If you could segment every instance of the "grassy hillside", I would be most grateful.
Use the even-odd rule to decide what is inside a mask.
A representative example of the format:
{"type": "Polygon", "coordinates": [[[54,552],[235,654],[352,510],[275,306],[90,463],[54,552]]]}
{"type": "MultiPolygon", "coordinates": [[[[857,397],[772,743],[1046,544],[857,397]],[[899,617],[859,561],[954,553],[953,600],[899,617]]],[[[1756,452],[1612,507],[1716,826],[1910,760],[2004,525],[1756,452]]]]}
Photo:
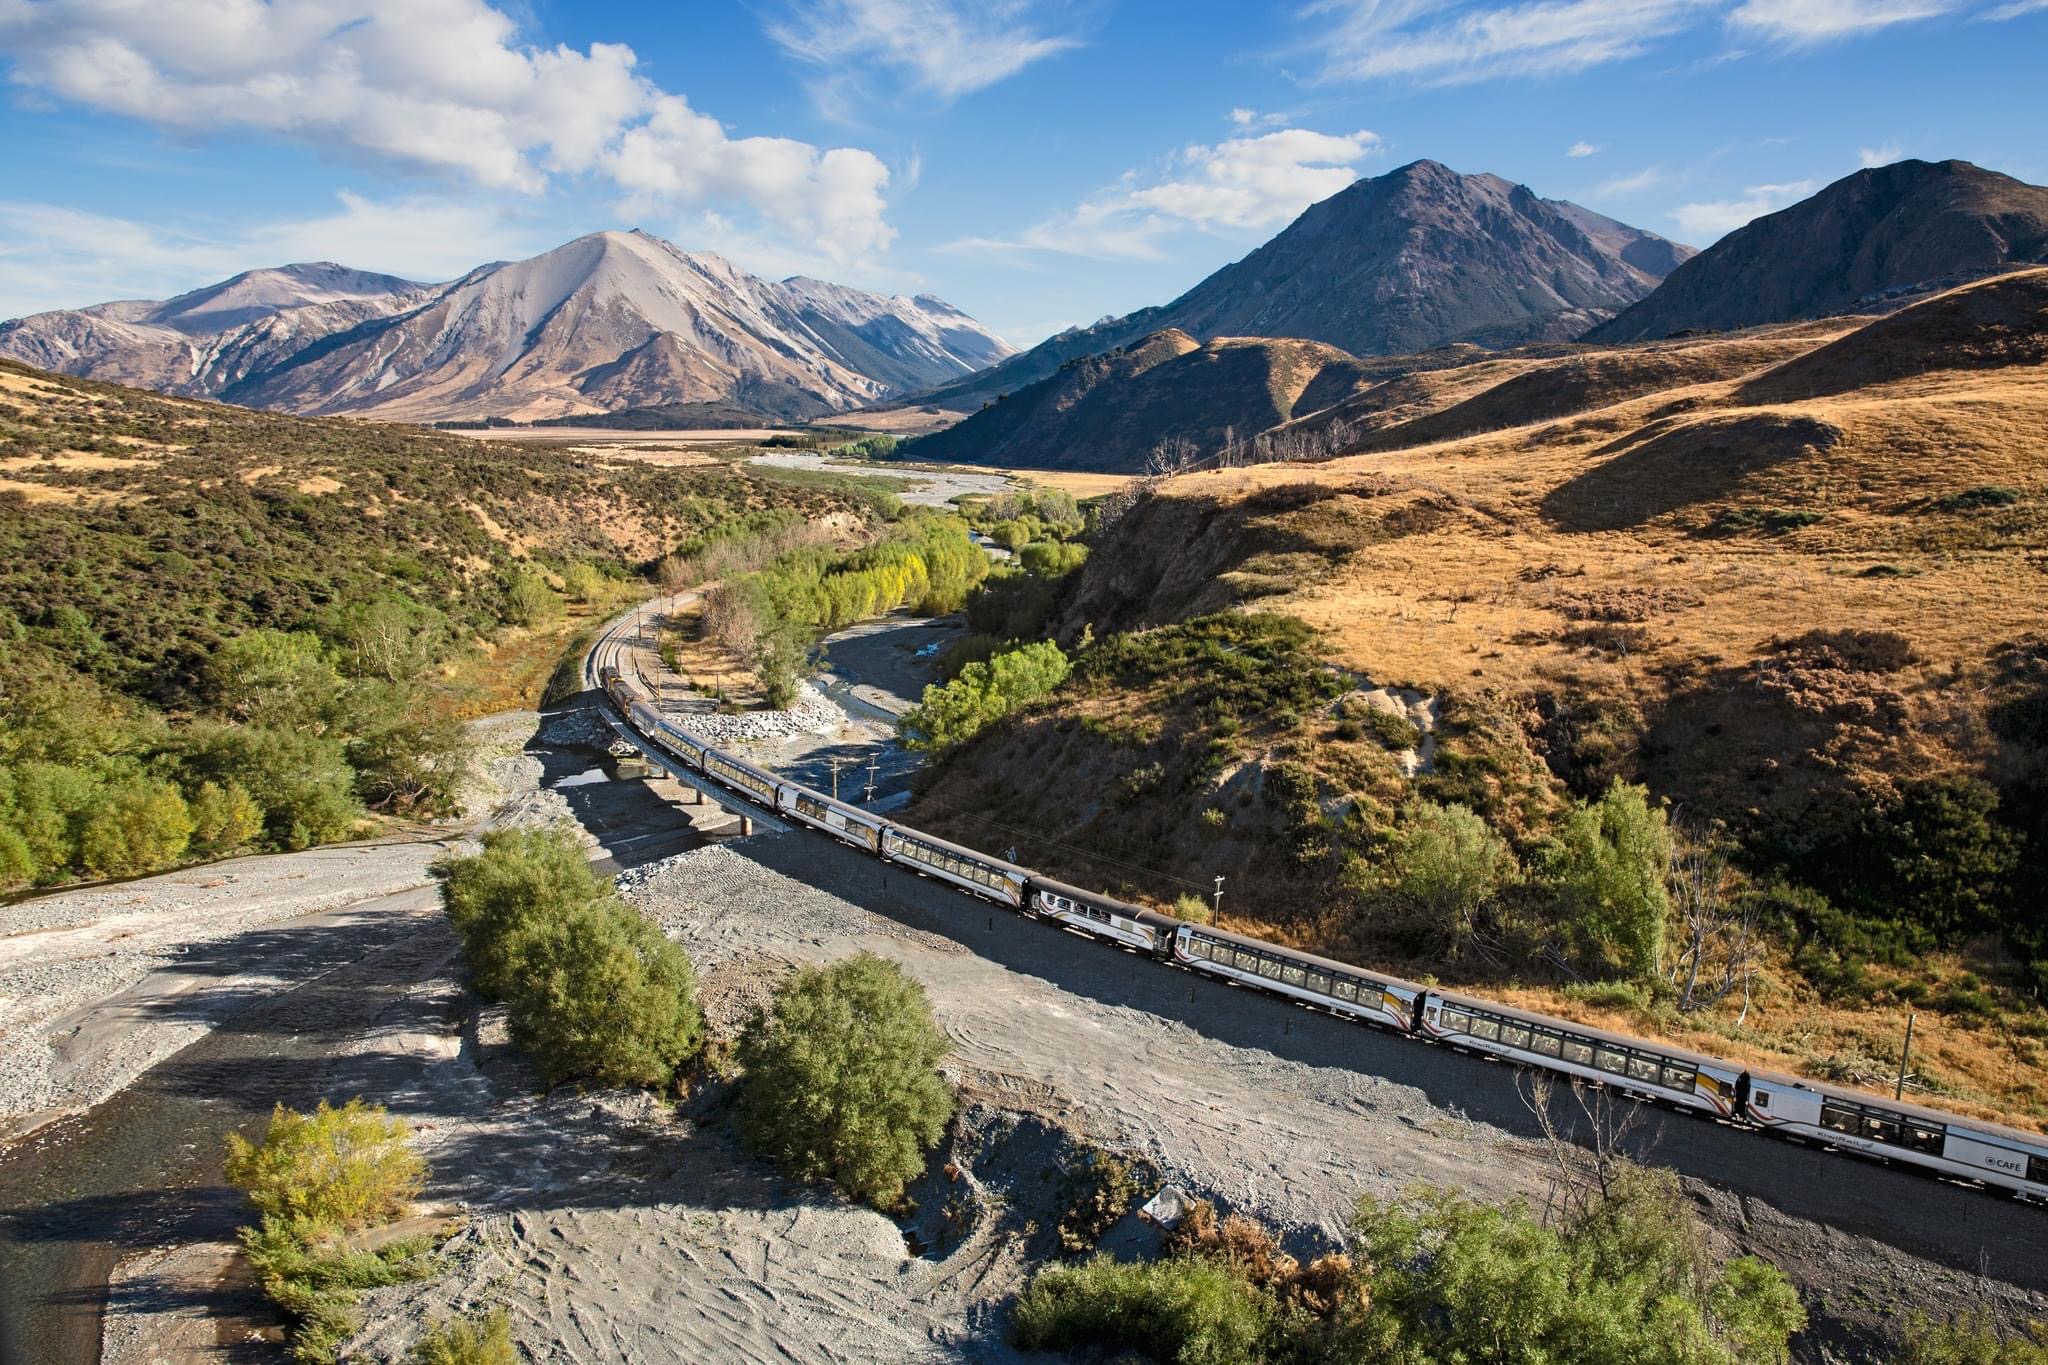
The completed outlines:
{"type": "Polygon", "coordinates": [[[1425,972],[1815,1075],[1877,1084],[1894,1062],[1907,1008],[1922,1008],[1920,1070],[1925,1097],[2035,1119],[2048,1115],[2040,994],[2048,981],[2048,800],[2048,372],[2038,352],[2048,271],[1991,279],[1864,327],[1856,321],[1538,361],[1490,359],[1410,388],[1404,425],[1375,432],[1373,454],[1184,476],[1154,489],[1107,529],[1061,588],[1045,629],[1078,654],[1070,682],[942,761],[912,815],[963,838],[1003,825],[1027,860],[1166,904],[1225,875],[1225,914],[1240,926],[1417,974],[1425,972]],[[1640,784],[1665,812],[1690,875],[1666,878],[1658,967],[1632,972],[1622,952],[1589,952],[1587,916],[1557,861],[1619,784],[1640,784]],[[1715,908],[1703,945],[1710,976],[1730,966],[1746,933],[1767,944],[1726,997],[1681,1010],[1688,885],[1715,908]],[[1416,880],[1426,852],[1475,877],[1446,899],[1416,880]],[[1204,688],[1249,670],[1249,689],[1222,705],[1204,688]],[[1050,771],[1076,799],[1050,804],[1032,793],[1050,771]],[[1230,622],[1247,609],[1270,618],[1247,639],[1230,622]]]}
{"type": "Polygon", "coordinates": [[[365,809],[442,814],[457,802],[464,761],[455,717],[517,702],[509,683],[543,681],[584,617],[631,596],[654,560],[745,512],[860,519],[867,507],[847,490],[752,477],[743,466],[663,467],[536,445],[491,445],[406,427],[296,418],[151,394],[0,364],[0,888],[136,871],[241,848],[311,843],[356,829],[365,809]]]}

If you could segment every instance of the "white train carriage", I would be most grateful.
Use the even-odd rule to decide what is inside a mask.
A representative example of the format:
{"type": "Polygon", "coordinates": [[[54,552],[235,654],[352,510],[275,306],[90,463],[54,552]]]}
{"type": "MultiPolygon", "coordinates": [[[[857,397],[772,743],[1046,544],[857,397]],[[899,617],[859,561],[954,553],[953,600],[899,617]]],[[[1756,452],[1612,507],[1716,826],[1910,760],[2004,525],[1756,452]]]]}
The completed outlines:
{"type": "Polygon", "coordinates": [[[1088,935],[1127,946],[1153,956],[1164,957],[1178,922],[1168,917],[1035,874],[1030,879],[1030,896],[1024,908],[1035,917],[1053,920],[1088,935]]]}
{"type": "Polygon", "coordinates": [[[852,845],[879,853],[886,821],[806,787],[785,780],[778,785],[778,810],[795,820],[822,830],[852,845]]]}
{"type": "Polygon", "coordinates": [[[2048,1138],[1883,1097],[1755,1070],[1749,1071],[1745,1115],[1774,1133],[1797,1136],[1862,1155],[1910,1164],[1955,1177],[1996,1185],[2032,1199],[2048,1201],[2048,1138]]]}
{"type": "Polygon", "coordinates": [[[1215,928],[1181,924],[1174,939],[1173,957],[1185,966],[1310,1003],[1359,1020],[1411,1033],[1423,987],[1352,966],[1215,928]]]}
{"type": "Polygon", "coordinates": [[[703,747],[702,752],[702,771],[725,786],[753,798],[766,809],[773,810],[778,808],[777,790],[781,781],[766,771],[715,748],[703,747]]]}
{"type": "Polygon", "coordinates": [[[1029,872],[1024,868],[900,825],[887,824],[882,833],[881,856],[959,886],[975,894],[995,899],[1016,909],[1023,904],[1029,872]]]}
{"type": "Polygon", "coordinates": [[[705,741],[688,733],[655,713],[652,730],[643,729],[643,734],[647,734],[690,768],[703,770],[705,755],[711,750],[705,741]]]}
{"type": "Polygon", "coordinates": [[[1734,1116],[1738,1111],[1742,1068],[1710,1057],[1470,997],[1432,990],[1426,997],[1419,1017],[1422,1034],[1456,1046],[1567,1074],[1717,1116],[1734,1116]]]}

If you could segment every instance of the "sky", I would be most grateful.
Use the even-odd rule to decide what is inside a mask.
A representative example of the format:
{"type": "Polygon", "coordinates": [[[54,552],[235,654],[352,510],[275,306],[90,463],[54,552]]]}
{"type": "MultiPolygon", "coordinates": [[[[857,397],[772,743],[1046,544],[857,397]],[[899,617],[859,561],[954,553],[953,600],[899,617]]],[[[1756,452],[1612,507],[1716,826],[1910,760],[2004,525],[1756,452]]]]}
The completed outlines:
{"type": "Polygon", "coordinates": [[[938,295],[1024,347],[1064,327],[1170,300],[1348,183],[1423,158],[1502,176],[1697,247],[1858,169],[1907,157],[1964,160],[2048,184],[2048,0],[1290,0],[669,0],[649,4],[498,0],[0,0],[0,318],[121,298],[162,298],[259,266],[325,259],[422,280],[450,279],[487,260],[527,257],[594,230],[638,227],[772,278],[802,273],[890,293],[938,295]]]}

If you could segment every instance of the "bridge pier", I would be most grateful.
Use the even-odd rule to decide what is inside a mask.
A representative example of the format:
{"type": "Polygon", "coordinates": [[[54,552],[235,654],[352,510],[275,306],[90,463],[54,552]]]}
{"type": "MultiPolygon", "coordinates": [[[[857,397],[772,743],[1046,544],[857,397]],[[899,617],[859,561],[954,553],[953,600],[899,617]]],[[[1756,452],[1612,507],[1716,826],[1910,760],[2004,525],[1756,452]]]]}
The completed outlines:
{"type": "Polygon", "coordinates": [[[742,813],[740,817],[740,831],[741,837],[750,836],[753,832],[753,821],[750,815],[742,813]]]}

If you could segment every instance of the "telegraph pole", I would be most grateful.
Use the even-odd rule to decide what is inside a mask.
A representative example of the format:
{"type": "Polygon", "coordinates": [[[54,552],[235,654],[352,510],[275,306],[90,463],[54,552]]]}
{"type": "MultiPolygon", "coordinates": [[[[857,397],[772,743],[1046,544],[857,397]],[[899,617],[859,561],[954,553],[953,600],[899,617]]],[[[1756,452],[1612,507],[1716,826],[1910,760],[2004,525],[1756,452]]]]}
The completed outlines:
{"type": "Polygon", "coordinates": [[[1213,899],[1212,918],[1220,915],[1220,903],[1225,876],[1219,874],[1214,877],[1215,889],[1213,893],[1213,899]]]}
{"type": "Polygon", "coordinates": [[[1897,1082],[1895,1089],[1895,1100],[1902,1099],[1904,1081],[1907,1076],[1916,1012],[1909,1010],[1909,1015],[1902,1052],[1897,1082]]]}
{"type": "Polygon", "coordinates": [[[864,804],[872,804],[876,787],[876,775],[878,763],[878,754],[871,754],[870,763],[868,769],[868,780],[865,787],[864,804]]]}
{"type": "Polygon", "coordinates": [[[842,762],[842,757],[834,756],[830,760],[832,786],[831,791],[832,796],[835,801],[839,799],[839,775],[842,762]]]}

